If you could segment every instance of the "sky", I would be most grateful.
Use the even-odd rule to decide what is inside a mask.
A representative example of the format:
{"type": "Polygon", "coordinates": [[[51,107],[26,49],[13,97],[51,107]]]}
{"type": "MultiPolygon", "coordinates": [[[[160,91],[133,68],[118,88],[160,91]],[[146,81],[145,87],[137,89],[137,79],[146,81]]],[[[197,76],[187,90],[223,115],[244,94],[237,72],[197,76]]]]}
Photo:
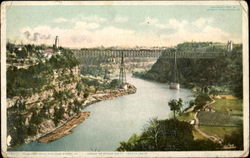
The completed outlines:
{"type": "Polygon", "coordinates": [[[42,5],[40,6],[36,5],[12,5],[6,7],[6,35],[8,40],[18,43],[47,44],[52,45],[56,36],[59,36],[59,46],[76,48],[91,47],[97,47],[101,46],[108,47],[115,46],[124,47],[147,46],[145,47],[160,46],[173,46],[179,43],[191,41],[201,41],[224,42],[231,40],[235,43],[241,43],[242,39],[242,8],[238,5],[222,5],[218,6],[192,5],[132,5],[42,5]]]}

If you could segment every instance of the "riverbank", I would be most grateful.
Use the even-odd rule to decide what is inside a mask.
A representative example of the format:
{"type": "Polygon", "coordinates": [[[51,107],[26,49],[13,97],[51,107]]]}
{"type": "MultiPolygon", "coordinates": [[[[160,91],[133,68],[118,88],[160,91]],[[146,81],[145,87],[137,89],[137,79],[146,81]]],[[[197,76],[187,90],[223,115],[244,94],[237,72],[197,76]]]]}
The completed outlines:
{"type": "MultiPolygon", "coordinates": [[[[38,139],[38,142],[45,143],[47,143],[61,138],[71,133],[71,130],[88,118],[90,116],[90,112],[80,112],[82,113],[78,114],[66,121],[66,123],[61,126],[60,127],[53,130],[53,131],[38,139]]],[[[90,94],[90,95],[83,105],[84,107],[88,106],[92,104],[100,101],[113,99],[117,97],[125,95],[132,94],[136,92],[136,87],[131,84],[127,83],[126,86],[126,88],[114,89],[109,89],[102,91],[98,91],[98,92],[94,94],[90,94]]]]}
{"type": "Polygon", "coordinates": [[[105,100],[110,100],[115,98],[118,97],[125,95],[133,94],[137,92],[135,91],[137,90],[135,86],[131,84],[127,83],[126,84],[124,88],[114,89],[107,89],[102,91],[98,91],[95,93],[89,95],[89,96],[84,103],[84,105],[82,106],[86,107],[94,103],[105,100]]]}
{"type": "Polygon", "coordinates": [[[76,115],[68,121],[65,124],[60,127],[56,129],[52,132],[38,139],[38,142],[45,143],[47,143],[61,138],[71,133],[71,130],[88,118],[90,116],[90,112],[82,112],[76,115]]]}

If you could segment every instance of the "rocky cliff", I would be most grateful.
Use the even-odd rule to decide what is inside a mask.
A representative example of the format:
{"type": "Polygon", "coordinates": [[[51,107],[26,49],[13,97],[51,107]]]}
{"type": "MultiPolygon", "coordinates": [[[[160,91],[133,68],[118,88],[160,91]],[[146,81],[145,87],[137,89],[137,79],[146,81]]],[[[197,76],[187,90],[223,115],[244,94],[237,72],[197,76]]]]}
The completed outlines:
{"type": "MultiPolygon", "coordinates": [[[[82,76],[80,73],[80,67],[78,62],[73,54],[70,50],[63,49],[54,53],[51,58],[44,58],[37,60],[40,62],[18,67],[13,63],[9,63],[7,71],[7,145],[11,148],[37,139],[51,132],[60,127],[80,113],[82,109],[88,105],[102,100],[111,99],[120,96],[137,92],[136,89],[133,85],[128,84],[123,88],[119,88],[120,84],[118,80],[104,79],[100,77],[86,76],[82,76]]],[[[24,60],[31,60],[27,58],[35,58],[32,56],[26,56],[24,60]]],[[[11,58],[18,58],[15,55],[11,58]]],[[[9,52],[8,53],[13,54],[13,52],[9,52]]]]}
{"type": "Polygon", "coordinates": [[[9,145],[13,146],[36,139],[41,136],[51,131],[58,126],[62,124],[68,119],[80,111],[85,100],[84,96],[84,92],[76,90],[76,86],[80,79],[79,68],[78,66],[70,69],[58,69],[53,71],[53,79],[50,84],[50,88],[44,89],[27,97],[17,96],[7,99],[8,106],[7,113],[7,134],[10,139],[9,145]]]}
{"type": "Polygon", "coordinates": [[[238,47],[235,46],[232,52],[226,52],[222,48],[221,50],[215,46],[210,43],[195,43],[195,45],[191,43],[178,45],[175,49],[171,49],[167,50],[173,52],[180,53],[186,50],[197,53],[201,52],[206,53],[214,52],[215,49],[219,52],[225,52],[224,56],[222,56],[215,58],[177,58],[177,70],[178,71],[174,72],[174,59],[168,58],[163,55],[161,56],[148,72],[143,75],[143,79],[144,78],[161,82],[169,83],[174,81],[174,73],[176,73],[176,81],[180,83],[183,86],[189,87],[198,86],[203,88],[216,86],[222,88],[219,90],[214,89],[214,91],[221,91],[221,89],[226,89],[235,93],[242,93],[242,47],[238,46],[238,47]]]}

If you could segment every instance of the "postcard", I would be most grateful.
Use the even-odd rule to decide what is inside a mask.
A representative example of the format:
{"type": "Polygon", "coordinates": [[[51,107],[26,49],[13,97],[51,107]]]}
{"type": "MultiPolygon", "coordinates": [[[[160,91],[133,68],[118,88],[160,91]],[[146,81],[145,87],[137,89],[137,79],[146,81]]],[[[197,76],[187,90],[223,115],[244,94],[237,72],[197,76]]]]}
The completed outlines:
{"type": "Polygon", "coordinates": [[[3,157],[33,157],[45,158],[54,157],[247,157],[249,153],[249,82],[248,7],[246,1],[102,1],[13,1],[8,1],[1,3],[1,152],[3,157]]]}

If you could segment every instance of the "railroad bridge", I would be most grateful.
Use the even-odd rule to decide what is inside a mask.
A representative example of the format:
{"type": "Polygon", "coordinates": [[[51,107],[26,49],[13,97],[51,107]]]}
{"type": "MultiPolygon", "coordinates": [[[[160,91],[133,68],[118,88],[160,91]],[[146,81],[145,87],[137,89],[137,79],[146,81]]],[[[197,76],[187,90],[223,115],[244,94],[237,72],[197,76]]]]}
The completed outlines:
{"type": "MultiPolygon", "coordinates": [[[[95,65],[95,63],[101,63],[106,61],[110,62],[109,61],[113,59],[118,58],[117,62],[120,62],[120,73],[119,78],[122,83],[126,82],[126,75],[125,70],[126,70],[125,66],[125,62],[124,58],[137,59],[135,58],[144,59],[149,58],[154,60],[154,61],[158,59],[159,57],[164,58],[175,58],[179,59],[183,58],[204,59],[211,59],[215,58],[229,55],[233,53],[234,52],[229,52],[226,50],[222,50],[215,52],[197,52],[193,51],[187,52],[189,51],[183,52],[178,52],[174,49],[162,50],[107,50],[89,49],[85,49],[83,50],[74,50],[74,52],[78,60],[88,65],[95,65]]],[[[237,53],[237,55],[241,55],[241,53],[237,53]]]]}
{"type": "MultiPolygon", "coordinates": [[[[84,50],[74,50],[75,53],[78,58],[92,58],[101,57],[102,59],[109,58],[119,58],[123,55],[126,59],[126,57],[130,57],[151,58],[158,58],[161,56],[165,58],[175,58],[175,52],[177,51],[158,50],[99,50],[88,49],[84,50]]],[[[225,56],[228,52],[224,51],[220,52],[190,52],[186,51],[188,52],[177,52],[176,54],[176,58],[216,58],[221,56],[225,56]]]]}

